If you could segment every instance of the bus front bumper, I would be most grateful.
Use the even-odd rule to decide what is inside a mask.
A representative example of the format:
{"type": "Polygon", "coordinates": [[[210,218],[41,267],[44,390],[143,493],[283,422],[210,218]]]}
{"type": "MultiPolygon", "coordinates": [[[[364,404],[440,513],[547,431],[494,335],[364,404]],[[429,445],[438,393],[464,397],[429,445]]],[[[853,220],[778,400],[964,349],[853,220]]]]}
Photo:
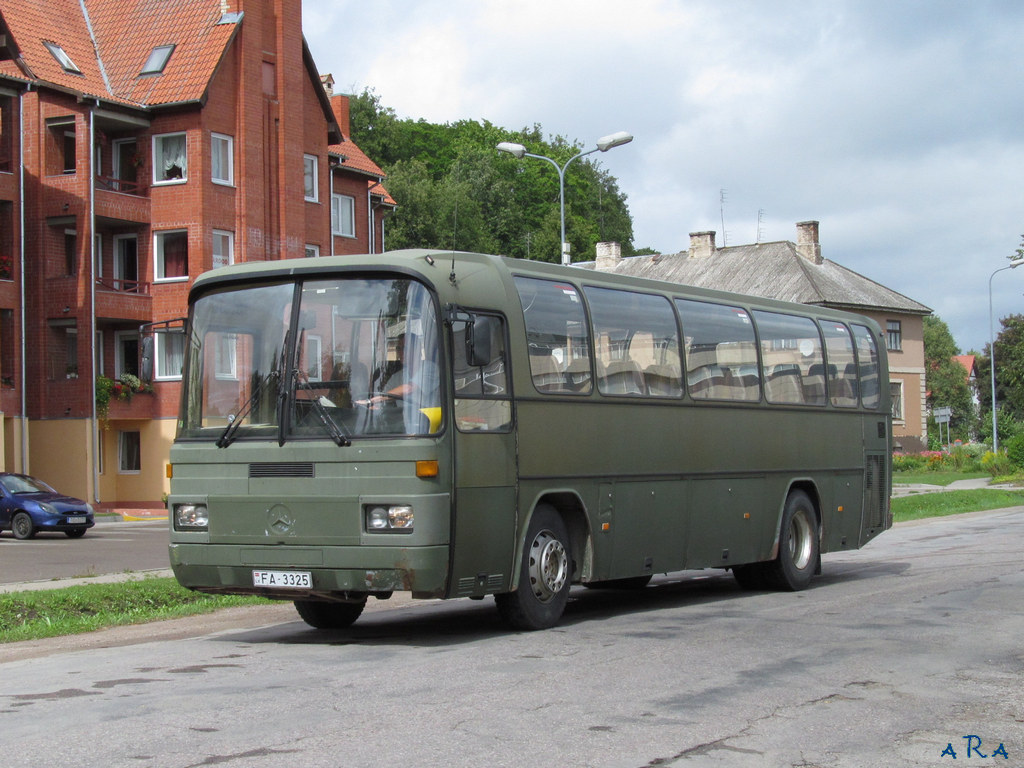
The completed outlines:
{"type": "Polygon", "coordinates": [[[209,593],[258,595],[283,599],[319,598],[350,600],[360,595],[409,591],[414,598],[438,598],[446,595],[449,552],[446,545],[409,548],[395,547],[272,547],[171,543],[169,549],[171,567],[178,581],[187,588],[209,593]],[[286,574],[287,586],[266,586],[256,582],[266,581],[265,573],[286,574]]]}

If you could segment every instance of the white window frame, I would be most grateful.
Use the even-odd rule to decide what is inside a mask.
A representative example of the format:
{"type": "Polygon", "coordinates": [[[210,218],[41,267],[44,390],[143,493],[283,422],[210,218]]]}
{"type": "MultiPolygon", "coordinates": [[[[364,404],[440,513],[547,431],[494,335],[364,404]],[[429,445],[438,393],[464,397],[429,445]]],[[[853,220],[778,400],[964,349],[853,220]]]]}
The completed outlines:
{"type": "Polygon", "coordinates": [[[218,334],[215,364],[215,377],[219,380],[237,380],[237,349],[238,337],[233,334],[218,334]]]}
{"type": "Polygon", "coordinates": [[[188,179],[188,147],[187,134],[183,132],[171,132],[173,133],[157,134],[152,137],[153,185],[169,185],[186,183],[188,179]],[[162,175],[161,167],[164,163],[163,141],[180,136],[184,144],[184,152],[181,177],[175,177],[167,178],[162,175]]]}
{"type": "Polygon", "coordinates": [[[81,75],[83,74],[79,68],[65,51],[59,44],[48,41],[42,41],[42,43],[66,72],[81,75]]]}
{"type": "Polygon", "coordinates": [[[213,183],[228,186],[234,186],[234,176],[233,137],[228,135],[212,132],[211,135],[211,179],[213,183]],[[217,164],[214,159],[219,155],[217,148],[226,144],[226,151],[222,153],[226,156],[226,160],[227,164],[226,173],[220,176],[216,175],[215,171],[217,164]]]}
{"type": "Polygon", "coordinates": [[[184,333],[168,332],[156,332],[154,336],[154,379],[158,381],[167,381],[180,380],[182,376],[180,366],[176,372],[167,370],[166,358],[168,353],[174,353],[168,347],[169,340],[173,337],[180,345],[180,356],[183,365],[185,349],[185,337],[184,333]]]}
{"type": "Polygon", "coordinates": [[[215,229],[212,232],[212,255],[213,259],[212,264],[213,268],[234,264],[234,233],[230,231],[215,229]]]}
{"type": "Polygon", "coordinates": [[[153,233],[153,242],[154,264],[155,271],[154,282],[166,283],[171,282],[181,282],[186,281],[190,278],[186,271],[186,275],[167,277],[165,276],[164,251],[164,240],[168,235],[177,234],[184,234],[187,241],[188,233],[188,229],[173,229],[169,230],[160,230],[153,233]]]}
{"type": "Polygon", "coordinates": [[[890,379],[890,395],[892,406],[892,418],[894,422],[905,423],[905,416],[906,406],[904,381],[901,379],[890,379]],[[898,399],[894,397],[895,391],[898,391],[898,399]],[[897,415],[897,405],[899,410],[897,415]]]}
{"type": "Polygon", "coordinates": [[[126,340],[134,340],[137,345],[140,341],[138,331],[115,331],[115,352],[114,359],[115,369],[113,378],[119,379],[122,374],[126,372],[124,357],[124,347],[123,342],[126,340]]]}
{"type": "Polygon", "coordinates": [[[144,63],[139,76],[156,75],[163,73],[170,58],[176,47],[175,43],[167,45],[161,45],[154,47],[144,63]]]}
{"type": "Polygon", "coordinates": [[[138,430],[125,430],[118,432],[118,474],[130,474],[137,475],[141,473],[142,460],[141,453],[141,432],[138,430]],[[130,434],[138,435],[138,455],[139,469],[132,468],[126,469],[125,466],[126,454],[125,447],[125,437],[130,434]]]}
{"type": "Polygon", "coordinates": [[[320,257],[320,246],[315,244],[305,244],[304,249],[304,253],[305,257],[310,258],[320,257]]]}
{"type": "Polygon", "coordinates": [[[138,238],[137,234],[125,234],[123,235],[115,235],[113,239],[114,243],[113,266],[113,277],[115,281],[115,286],[118,286],[120,290],[124,290],[123,282],[125,279],[124,259],[125,255],[122,250],[121,243],[128,241],[135,241],[135,283],[139,282],[138,238]]]}
{"type": "Polygon", "coordinates": [[[356,238],[355,217],[355,198],[351,196],[334,193],[332,193],[331,200],[331,229],[332,235],[352,238],[356,238]],[[348,222],[350,226],[350,231],[346,231],[343,227],[342,215],[342,208],[343,204],[347,208],[348,222]]]}
{"type": "Polygon", "coordinates": [[[323,350],[322,338],[318,335],[306,334],[305,339],[306,371],[309,382],[318,382],[323,380],[322,359],[322,348],[323,350]]]}
{"type": "Polygon", "coordinates": [[[319,202],[319,175],[318,171],[319,159],[316,155],[304,154],[303,158],[304,162],[304,197],[307,202],[319,202]],[[312,191],[312,196],[309,195],[311,189],[312,191]],[[310,176],[312,184],[309,184],[310,176]]]}

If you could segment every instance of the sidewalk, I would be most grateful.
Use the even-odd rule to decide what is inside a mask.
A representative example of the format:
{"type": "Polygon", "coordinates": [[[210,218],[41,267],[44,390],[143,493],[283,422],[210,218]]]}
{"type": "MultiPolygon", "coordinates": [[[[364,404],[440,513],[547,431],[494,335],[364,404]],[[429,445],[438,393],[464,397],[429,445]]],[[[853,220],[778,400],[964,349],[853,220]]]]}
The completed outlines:
{"type": "Polygon", "coordinates": [[[1005,484],[992,485],[989,478],[975,478],[973,479],[957,480],[945,486],[924,484],[899,484],[894,481],[892,491],[893,498],[923,493],[945,492],[957,490],[971,490],[988,488],[1011,489],[1016,486],[1005,484]]]}

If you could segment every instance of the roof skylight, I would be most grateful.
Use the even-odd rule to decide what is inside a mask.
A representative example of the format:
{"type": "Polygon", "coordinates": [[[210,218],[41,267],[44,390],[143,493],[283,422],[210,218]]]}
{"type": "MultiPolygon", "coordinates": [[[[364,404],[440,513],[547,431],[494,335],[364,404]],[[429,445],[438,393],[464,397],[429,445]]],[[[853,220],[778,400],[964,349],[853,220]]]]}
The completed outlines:
{"type": "Polygon", "coordinates": [[[68,55],[61,46],[55,43],[46,41],[42,41],[44,45],[66,72],[77,74],[83,74],[77,66],[68,55]]]}
{"type": "Polygon", "coordinates": [[[176,46],[173,44],[155,47],[147,59],[140,72],[140,75],[146,75],[159,74],[163,72],[176,46]]]}

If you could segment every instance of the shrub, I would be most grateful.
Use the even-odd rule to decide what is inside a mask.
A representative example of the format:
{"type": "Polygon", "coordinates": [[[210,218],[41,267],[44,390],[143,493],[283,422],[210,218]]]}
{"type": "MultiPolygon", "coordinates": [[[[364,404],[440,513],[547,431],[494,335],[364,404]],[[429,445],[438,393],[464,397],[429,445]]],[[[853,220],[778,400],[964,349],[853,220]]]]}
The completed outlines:
{"type": "Polygon", "coordinates": [[[1013,474],[1016,468],[1012,461],[1002,452],[996,454],[991,451],[987,451],[981,459],[981,465],[984,470],[994,477],[998,477],[1013,474]]]}
{"type": "Polygon", "coordinates": [[[1013,435],[1005,444],[1005,452],[1007,457],[1014,466],[1019,469],[1024,467],[1024,433],[1013,435]]]}
{"type": "Polygon", "coordinates": [[[905,454],[899,453],[893,455],[893,462],[892,466],[894,472],[914,472],[923,471],[927,464],[927,460],[922,456],[918,454],[905,454]]]}

